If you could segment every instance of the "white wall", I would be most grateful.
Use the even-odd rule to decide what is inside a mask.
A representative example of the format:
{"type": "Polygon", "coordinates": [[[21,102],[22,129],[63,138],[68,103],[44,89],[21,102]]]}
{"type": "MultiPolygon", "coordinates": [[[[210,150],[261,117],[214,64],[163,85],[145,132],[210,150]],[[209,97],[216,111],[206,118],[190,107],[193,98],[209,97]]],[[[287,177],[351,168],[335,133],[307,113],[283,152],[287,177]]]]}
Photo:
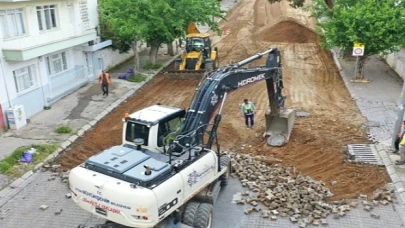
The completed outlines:
{"type": "Polygon", "coordinates": [[[88,11],[90,22],[90,26],[95,27],[97,26],[99,22],[98,15],[98,1],[96,0],[87,0],[88,7],[88,11]]]}
{"type": "Polygon", "coordinates": [[[132,50],[131,50],[127,53],[121,53],[121,55],[117,49],[117,51],[113,51],[111,48],[108,48],[98,51],[99,56],[102,56],[104,60],[104,65],[106,69],[108,69],[117,65],[130,58],[134,55],[132,50]]]}
{"type": "Polygon", "coordinates": [[[396,72],[401,78],[405,80],[405,49],[402,49],[398,52],[392,53],[386,56],[385,55],[386,62],[387,60],[388,65],[390,65],[392,69],[396,71],[396,72]]]}
{"type": "MultiPolygon", "coordinates": [[[[55,41],[66,39],[73,36],[76,36],[88,33],[83,28],[84,25],[81,20],[79,5],[77,1],[73,2],[74,12],[74,19],[71,19],[69,11],[68,1],[30,1],[29,3],[25,2],[5,3],[0,3],[0,9],[9,9],[24,8],[25,18],[26,35],[5,40],[1,39],[0,45],[4,47],[5,46],[9,49],[22,49],[55,41]],[[44,5],[57,5],[57,29],[46,31],[40,31],[37,17],[36,6],[41,6],[44,5]]],[[[94,22],[96,19],[90,17],[98,17],[93,13],[89,14],[89,18],[92,23],[90,23],[90,30],[94,31],[95,26],[94,22]]],[[[88,6],[95,7],[91,4],[88,4],[88,6]]],[[[3,37],[2,33],[1,37],[3,37]]]]}

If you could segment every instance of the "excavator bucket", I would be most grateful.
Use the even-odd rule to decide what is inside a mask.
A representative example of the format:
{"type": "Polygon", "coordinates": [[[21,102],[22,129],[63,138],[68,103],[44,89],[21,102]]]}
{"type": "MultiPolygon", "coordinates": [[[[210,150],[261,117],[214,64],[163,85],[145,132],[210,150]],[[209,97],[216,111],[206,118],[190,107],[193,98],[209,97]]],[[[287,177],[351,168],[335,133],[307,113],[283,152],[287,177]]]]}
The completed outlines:
{"type": "Polygon", "coordinates": [[[196,23],[189,23],[187,29],[187,34],[196,33],[200,33],[200,32],[195,24],[196,23]]]}
{"type": "Polygon", "coordinates": [[[290,137],[291,132],[295,121],[295,110],[291,109],[284,109],[279,115],[275,116],[270,115],[270,110],[266,112],[265,116],[266,120],[265,136],[270,136],[267,140],[267,146],[282,146],[288,142],[290,137]]]}

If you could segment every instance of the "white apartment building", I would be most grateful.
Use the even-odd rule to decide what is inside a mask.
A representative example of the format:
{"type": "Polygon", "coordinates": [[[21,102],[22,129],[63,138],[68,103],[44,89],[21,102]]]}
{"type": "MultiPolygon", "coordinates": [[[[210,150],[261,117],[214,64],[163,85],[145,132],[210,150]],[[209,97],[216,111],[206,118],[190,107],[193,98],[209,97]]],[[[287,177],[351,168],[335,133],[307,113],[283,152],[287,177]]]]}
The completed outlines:
{"type": "MultiPolygon", "coordinates": [[[[100,42],[96,29],[98,24],[97,0],[74,0],[70,1],[64,0],[57,1],[25,0],[0,0],[0,110],[6,120],[5,110],[11,106],[23,104],[27,118],[37,113],[47,106],[82,86],[90,80],[96,79],[100,71],[105,67],[104,56],[110,49],[104,49],[111,45],[111,41],[100,42]]],[[[113,59],[109,56],[108,60],[113,59]]]]}

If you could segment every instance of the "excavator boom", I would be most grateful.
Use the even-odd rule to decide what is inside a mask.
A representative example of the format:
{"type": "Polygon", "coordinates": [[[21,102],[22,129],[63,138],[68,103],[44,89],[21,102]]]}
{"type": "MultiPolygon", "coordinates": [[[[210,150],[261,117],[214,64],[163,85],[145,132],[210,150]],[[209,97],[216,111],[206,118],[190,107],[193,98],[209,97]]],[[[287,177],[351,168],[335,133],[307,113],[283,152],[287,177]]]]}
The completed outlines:
{"type": "MultiPolygon", "coordinates": [[[[280,52],[277,48],[272,48],[264,52],[257,54],[235,64],[231,64],[206,74],[200,83],[193,98],[190,106],[185,116],[185,121],[182,129],[180,145],[200,145],[202,142],[201,133],[206,131],[210,121],[218,108],[222,110],[223,106],[223,102],[231,92],[245,86],[264,80],[266,81],[268,96],[270,107],[265,116],[266,120],[266,130],[264,134],[270,137],[269,145],[274,146],[280,146],[289,141],[291,131],[295,120],[295,111],[290,109],[285,109],[284,106],[286,97],[282,95],[283,83],[280,52]],[[266,65],[257,67],[243,68],[243,66],[262,57],[268,53],[266,65]],[[200,132],[196,132],[196,128],[200,132]]],[[[212,146],[212,141],[208,140],[208,145],[212,146]]],[[[214,124],[213,129],[220,123],[214,124]]],[[[211,133],[216,131],[211,130],[211,133]]]]}

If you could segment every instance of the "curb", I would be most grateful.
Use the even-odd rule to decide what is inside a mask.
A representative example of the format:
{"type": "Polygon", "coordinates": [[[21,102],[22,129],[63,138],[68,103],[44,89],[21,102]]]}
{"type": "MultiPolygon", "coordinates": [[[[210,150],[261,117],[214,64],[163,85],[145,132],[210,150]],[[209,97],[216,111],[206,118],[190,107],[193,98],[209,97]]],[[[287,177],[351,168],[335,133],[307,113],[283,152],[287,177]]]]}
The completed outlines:
{"type": "MultiPolygon", "coordinates": [[[[376,149],[378,152],[378,154],[383,162],[387,172],[397,193],[398,193],[399,197],[403,204],[405,204],[405,184],[403,180],[402,182],[395,168],[395,164],[393,164],[387,152],[388,150],[385,145],[384,145],[380,143],[375,143],[377,144],[373,144],[376,149]]],[[[345,84],[352,98],[355,99],[350,92],[350,90],[348,84],[349,82],[345,73],[337,57],[336,53],[333,49],[329,49],[332,53],[333,58],[336,65],[338,67],[339,73],[345,84]]]]}

